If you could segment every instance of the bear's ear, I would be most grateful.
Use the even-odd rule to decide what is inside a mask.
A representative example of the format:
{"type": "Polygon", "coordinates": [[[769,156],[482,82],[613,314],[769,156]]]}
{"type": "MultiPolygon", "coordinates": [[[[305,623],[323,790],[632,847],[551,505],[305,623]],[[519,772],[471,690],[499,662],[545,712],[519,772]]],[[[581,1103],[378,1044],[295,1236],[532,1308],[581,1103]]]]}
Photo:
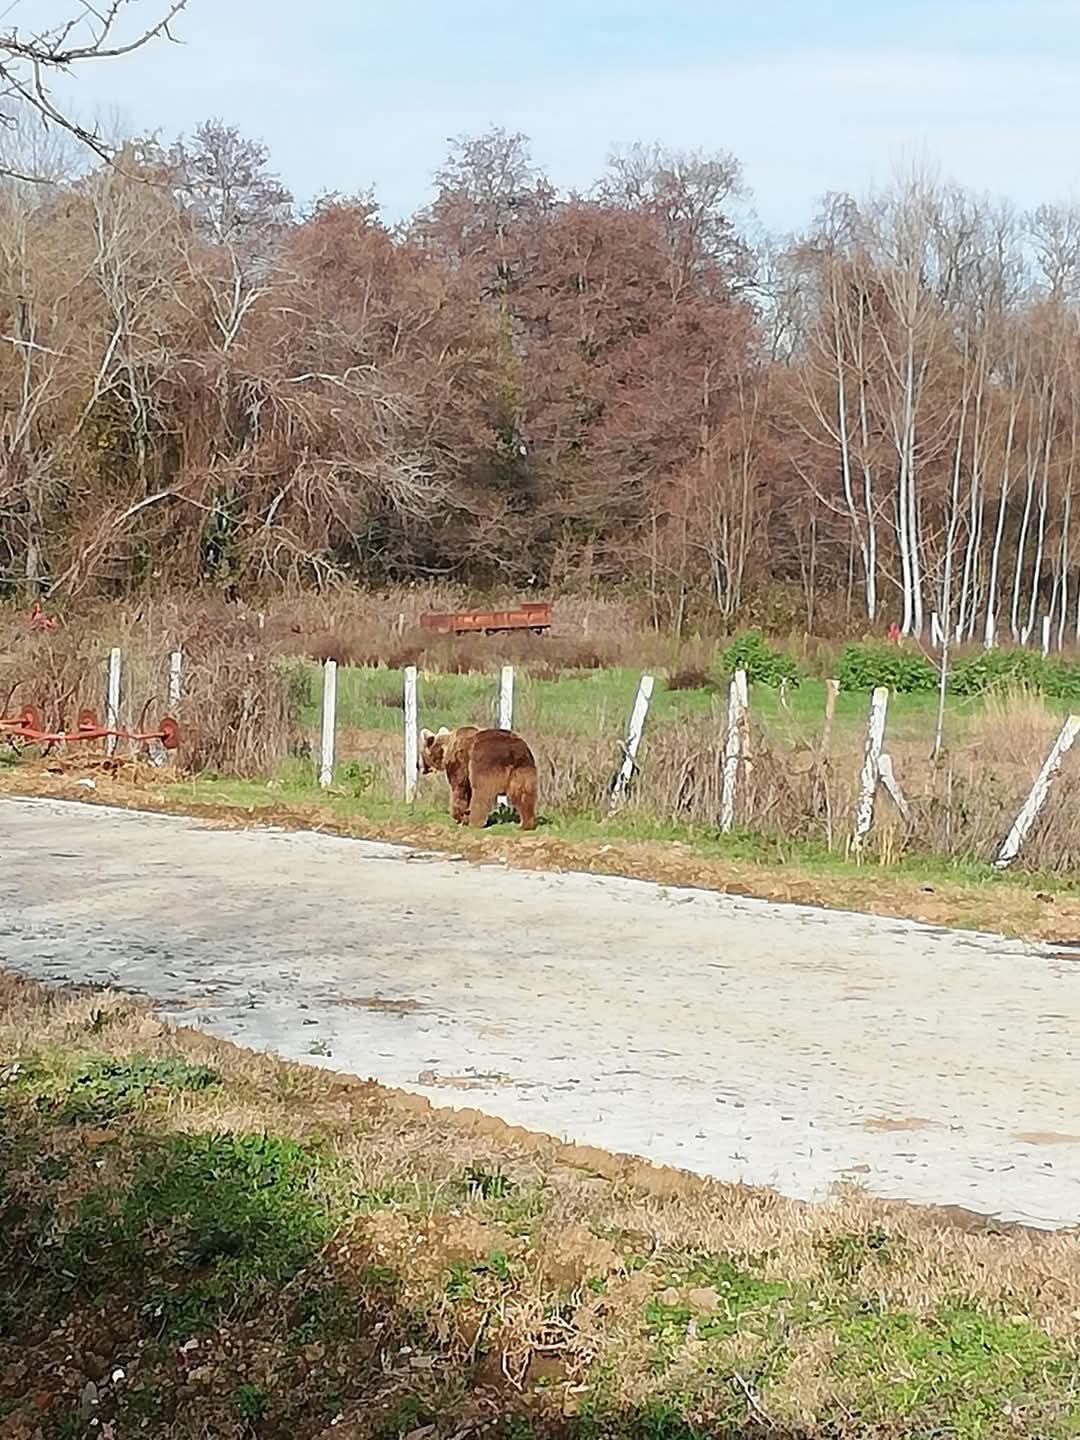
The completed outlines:
{"type": "Polygon", "coordinates": [[[447,736],[452,732],[446,727],[442,725],[434,738],[443,738],[447,736]]]}
{"type": "Polygon", "coordinates": [[[435,737],[432,731],[425,728],[421,728],[419,735],[421,744],[425,746],[429,744],[435,737]]]}

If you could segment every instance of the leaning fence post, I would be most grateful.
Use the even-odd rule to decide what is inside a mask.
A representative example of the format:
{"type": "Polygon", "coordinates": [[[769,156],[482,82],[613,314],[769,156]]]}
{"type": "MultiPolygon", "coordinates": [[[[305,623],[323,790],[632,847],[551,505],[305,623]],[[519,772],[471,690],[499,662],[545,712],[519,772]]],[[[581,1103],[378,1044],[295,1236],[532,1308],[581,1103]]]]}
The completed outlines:
{"type": "Polygon", "coordinates": [[[323,680],[319,781],[320,787],[327,788],[332,785],[335,759],[337,668],[337,661],[328,658],[324,663],[323,680]]]}
{"type": "Polygon", "coordinates": [[[895,775],[890,755],[883,752],[879,758],[879,771],[881,782],[894,804],[903,821],[907,825],[911,825],[912,815],[910,806],[895,775]]]}
{"type": "Polygon", "coordinates": [[[745,757],[748,702],[748,687],[746,671],[739,669],[732,675],[729,690],[728,720],[722,779],[720,829],[722,833],[729,833],[734,825],[735,807],[739,762],[745,757]]]}
{"type": "MultiPolygon", "coordinates": [[[[119,725],[121,685],[121,650],[117,647],[110,649],[107,674],[106,729],[115,730],[119,725]]],[[[113,755],[116,749],[116,735],[107,735],[106,740],[106,754],[113,755]]]]}
{"type": "Polygon", "coordinates": [[[419,770],[419,752],[417,686],[417,667],[409,666],[404,669],[403,681],[404,693],[404,794],[406,802],[411,803],[415,797],[419,770]]]}
{"type": "Polygon", "coordinates": [[[1068,717],[1042,766],[1029,794],[1002,845],[994,862],[995,868],[1002,870],[1008,867],[1017,856],[1046,801],[1052,781],[1060,769],[1064,759],[1080,732],[1080,714],[1068,717]]]}
{"type": "Polygon", "coordinates": [[[864,761],[860,775],[860,790],[856,813],[852,848],[857,852],[861,850],[872,824],[873,819],[875,795],[881,772],[880,762],[885,732],[889,692],[886,687],[878,687],[873,690],[867,730],[864,761]]]}
{"type": "Polygon", "coordinates": [[[654,676],[643,674],[640,680],[630,718],[623,750],[623,757],[612,788],[609,811],[614,812],[624,799],[634,772],[636,757],[641,740],[654,686],[654,676]]]}
{"type": "Polygon", "coordinates": [[[179,649],[171,652],[169,659],[168,698],[170,706],[175,706],[181,701],[182,692],[183,654],[179,649]]]}

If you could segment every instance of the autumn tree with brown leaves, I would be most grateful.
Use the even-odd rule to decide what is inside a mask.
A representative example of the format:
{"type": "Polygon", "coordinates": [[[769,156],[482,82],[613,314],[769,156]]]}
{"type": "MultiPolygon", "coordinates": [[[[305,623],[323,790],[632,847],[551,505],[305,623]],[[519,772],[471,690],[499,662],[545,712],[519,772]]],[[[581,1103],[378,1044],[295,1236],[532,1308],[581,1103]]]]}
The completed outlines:
{"type": "Polygon", "coordinates": [[[1049,615],[1056,644],[1080,634],[1076,482],[1080,428],[1080,224],[1071,210],[1045,207],[1026,217],[916,173],[865,199],[829,197],[806,234],[752,248],[740,223],[742,176],[734,159],[635,146],[616,154],[590,194],[561,194],[533,161],[526,138],[499,130],[453,141],[430,203],[403,226],[387,227],[373,197],[329,197],[299,216],[264,147],[217,119],[170,143],[131,142],[87,172],[53,153],[45,182],[0,184],[0,577],[7,591],[126,592],[148,585],[262,588],[448,577],[480,587],[630,585],[647,598],[657,625],[767,623],[937,630],[954,641],[1037,640],[1049,615]]]}

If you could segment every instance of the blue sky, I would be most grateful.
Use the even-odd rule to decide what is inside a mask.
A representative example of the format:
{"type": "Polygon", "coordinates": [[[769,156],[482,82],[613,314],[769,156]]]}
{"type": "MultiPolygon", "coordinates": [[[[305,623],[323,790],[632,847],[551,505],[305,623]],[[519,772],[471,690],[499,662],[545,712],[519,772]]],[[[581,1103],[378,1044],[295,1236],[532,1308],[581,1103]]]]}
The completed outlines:
{"type": "MultiPolygon", "coordinates": [[[[329,189],[352,193],[373,185],[390,219],[423,203],[450,136],[499,124],[531,135],[536,158],[562,187],[585,187],[599,174],[611,143],[658,139],[674,147],[730,150],[740,158],[761,221],[782,231],[804,225],[825,189],[861,190],[886,180],[896,166],[929,157],[945,175],[1024,204],[1080,198],[1080,0],[712,0],[399,0],[393,5],[351,0],[193,0],[174,28],[181,41],[85,69],[61,91],[84,116],[114,116],[130,129],[171,136],[214,114],[267,143],[278,171],[302,201],[329,189]]],[[[36,0],[17,0],[10,20],[36,5],[36,0]]],[[[141,0],[135,10],[157,11],[161,0],[141,0]]]]}

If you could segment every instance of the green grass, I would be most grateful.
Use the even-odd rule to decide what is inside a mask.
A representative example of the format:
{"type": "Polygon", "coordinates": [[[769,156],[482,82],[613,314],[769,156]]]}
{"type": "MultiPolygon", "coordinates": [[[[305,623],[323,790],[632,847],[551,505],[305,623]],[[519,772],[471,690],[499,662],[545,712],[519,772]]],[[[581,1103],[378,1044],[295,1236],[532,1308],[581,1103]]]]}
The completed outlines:
{"type": "MultiPolygon", "coordinates": [[[[867,1420],[893,1421],[898,1418],[925,1431],[936,1422],[937,1432],[962,1440],[978,1440],[1007,1431],[1010,1416],[1034,1409],[1048,1388],[1071,1384],[1069,1359],[1049,1337],[1025,1320],[992,1315],[970,1304],[945,1304],[924,1320],[901,1311],[889,1310],[841,1319],[835,1328],[837,1373],[853,1382],[853,1391],[867,1420]]],[[[1080,1400],[1067,1406],[1057,1434],[1080,1434],[1080,1400]]]]}
{"type": "MultiPolygon", "coordinates": [[[[625,729],[641,674],[624,668],[565,673],[557,679],[535,679],[521,672],[515,676],[515,725],[539,735],[589,735],[610,730],[614,744],[625,729]]],[[[418,701],[422,723],[433,729],[469,724],[488,725],[496,723],[497,675],[424,673],[418,681],[418,701]]],[[[338,674],[338,722],[341,727],[401,732],[401,673],[382,669],[347,668],[338,674]]],[[[650,714],[651,722],[662,725],[677,719],[721,714],[722,696],[709,690],[669,691],[658,682],[650,714]]],[[[318,687],[313,683],[303,719],[310,726],[318,725],[318,687]]]]}
{"type": "MultiPolygon", "coordinates": [[[[610,734],[614,745],[625,731],[641,672],[625,668],[567,672],[554,679],[538,679],[519,671],[515,678],[515,725],[533,736],[610,734]]],[[[440,725],[496,723],[497,668],[490,674],[421,673],[417,687],[421,722],[434,730],[440,725]]],[[[401,674],[388,669],[344,668],[338,672],[338,725],[397,734],[401,729],[401,674]]],[[[750,686],[753,716],[783,743],[804,742],[820,735],[828,691],[824,680],[807,679],[788,689],[783,703],[778,690],[762,683],[750,686]]],[[[723,680],[710,689],[669,690],[662,675],[657,675],[648,726],[665,726],[684,719],[714,718],[721,729],[725,723],[727,696],[723,680]]],[[[932,741],[937,703],[936,694],[892,694],[889,709],[889,732],[894,738],[932,741]]],[[[869,711],[866,693],[841,690],[836,706],[835,733],[863,729],[869,711]]],[[[986,704],[985,696],[948,697],[945,713],[950,721],[965,721],[977,716],[986,704]]],[[[313,730],[317,725],[319,697],[316,668],[310,669],[302,722],[313,730]]],[[[1065,713],[1067,702],[1046,701],[1049,708],[1065,713]]]]}
{"type": "Polygon", "coordinates": [[[75,1219],[60,1243],[42,1257],[43,1280],[57,1309],[103,1294],[110,1272],[142,1287],[144,1309],[166,1335],[179,1340],[204,1329],[222,1314],[248,1315],[313,1258],[332,1230],[330,1205],[321,1188],[323,1165],[317,1155],[292,1141],[268,1136],[212,1134],[167,1136],[141,1147],[137,1164],[124,1191],[92,1188],[81,1198],[75,1219]],[[169,1266],[160,1269],[154,1262],[159,1240],[166,1236],[170,1253],[169,1266]],[[176,1283],[176,1267],[192,1276],[185,1285],[176,1283]]]}

